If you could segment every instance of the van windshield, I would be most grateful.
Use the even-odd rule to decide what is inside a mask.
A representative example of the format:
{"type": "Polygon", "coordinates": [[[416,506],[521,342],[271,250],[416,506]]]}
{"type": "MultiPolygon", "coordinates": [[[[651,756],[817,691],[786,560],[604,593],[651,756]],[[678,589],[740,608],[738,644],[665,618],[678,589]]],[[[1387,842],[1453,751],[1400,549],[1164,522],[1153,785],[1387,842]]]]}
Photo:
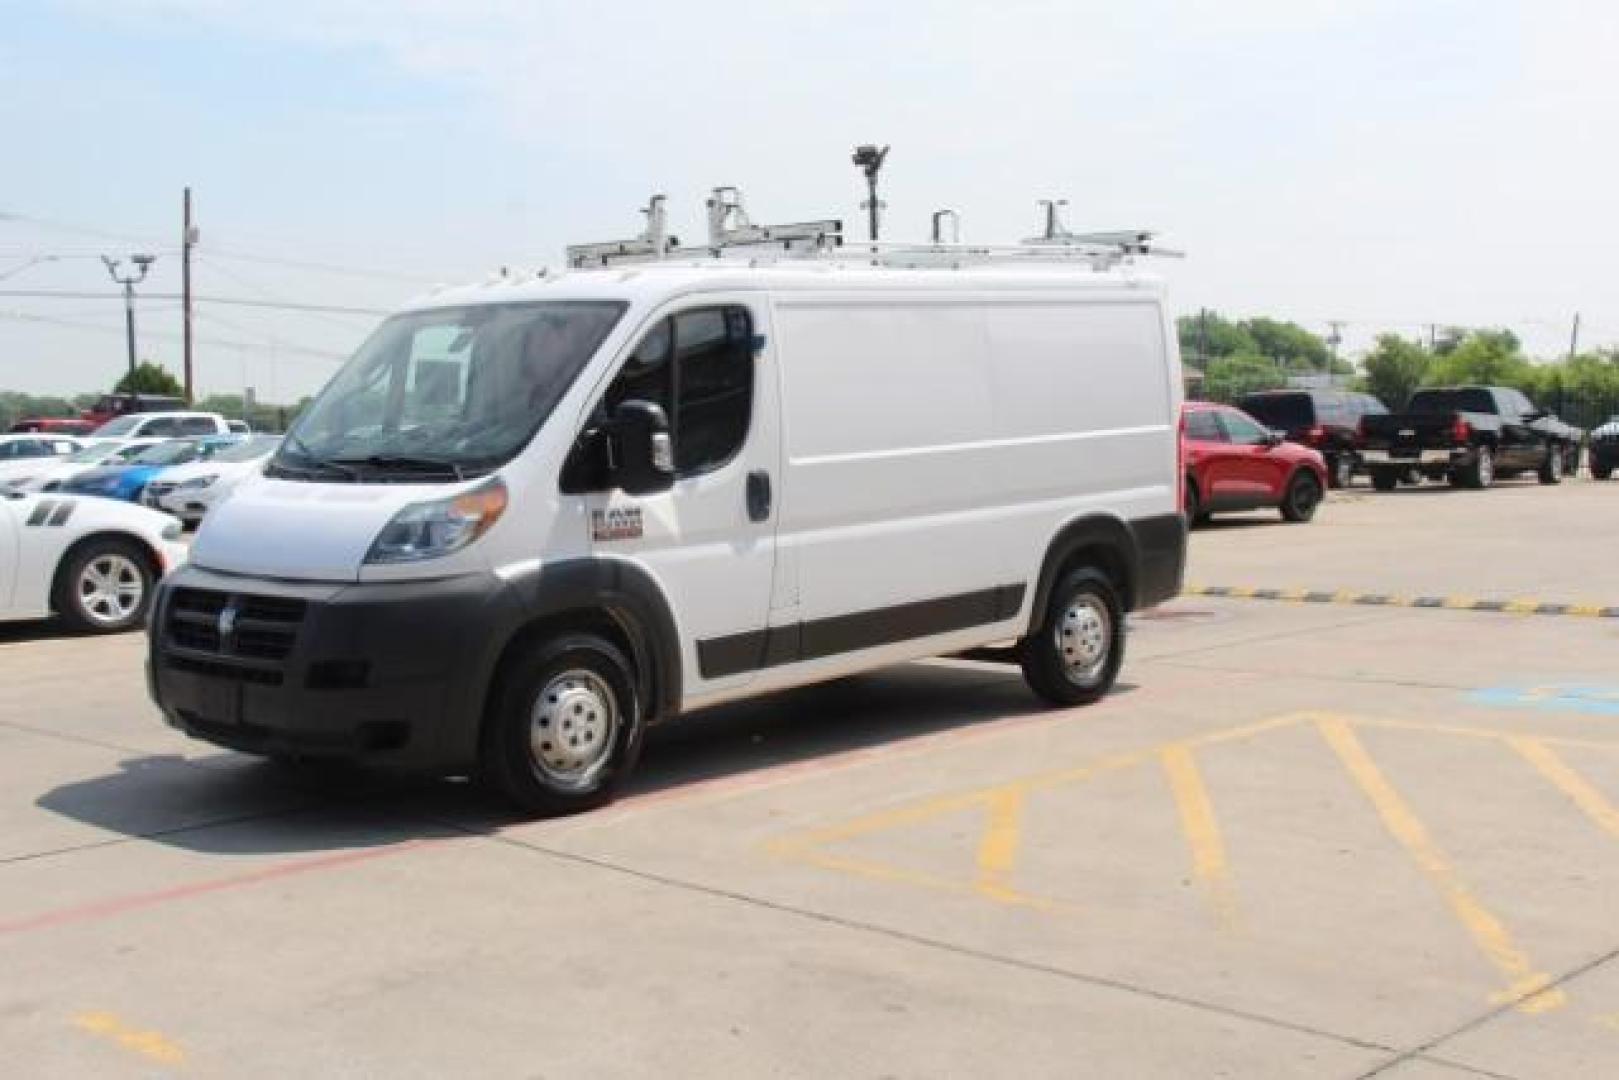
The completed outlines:
{"type": "Polygon", "coordinates": [[[514,456],[532,437],[623,314],[625,303],[558,301],[467,306],[401,314],[384,322],[295,422],[268,469],[269,475],[296,480],[441,482],[489,472],[514,456]]]}

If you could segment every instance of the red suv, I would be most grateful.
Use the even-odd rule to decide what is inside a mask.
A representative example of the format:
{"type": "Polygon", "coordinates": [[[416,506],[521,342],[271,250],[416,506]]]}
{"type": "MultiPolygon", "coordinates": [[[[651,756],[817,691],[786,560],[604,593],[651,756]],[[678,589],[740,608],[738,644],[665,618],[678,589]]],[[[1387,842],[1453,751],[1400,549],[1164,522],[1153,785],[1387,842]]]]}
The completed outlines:
{"type": "Polygon", "coordinates": [[[1328,479],[1323,457],[1318,451],[1290,442],[1234,407],[1190,401],[1182,407],[1182,445],[1186,472],[1183,505],[1189,523],[1205,521],[1211,513],[1276,507],[1289,522],[1310,521],[1323,498],[1328,479]]]}

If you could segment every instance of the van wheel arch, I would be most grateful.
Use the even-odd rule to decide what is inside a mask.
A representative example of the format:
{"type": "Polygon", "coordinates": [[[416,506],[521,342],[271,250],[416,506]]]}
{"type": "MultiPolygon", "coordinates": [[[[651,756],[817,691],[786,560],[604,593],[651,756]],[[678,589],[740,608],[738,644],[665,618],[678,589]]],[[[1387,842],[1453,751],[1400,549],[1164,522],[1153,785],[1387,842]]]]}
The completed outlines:
{"type": "Polygon", "coordinates": [[[1080,519],[1064,527],[1049,545],[1035,590],[1026,632],[1031,635],[1037,631],[1050,603],[1051,592],[1065,575],[1077,569],[1091,567],[1106,575],[1118,591],[1125,611],[1134,610],[1138,545],[1128,525],[1114,517],[1094,516],[1080,519]]]}
{"type": "Polygon", "coordinates": [[[536,641],[571,633],[596,633],[622,651],[635,668],[637,697],[644,703],[648,723],[670,719],[678,713],[682,694],[682,675],[679,637],[669,605],[652,577],[634,564],[618,560],[584,558],[550,564],[526,580],[513,583],[523,597],[524,614],[505,639],[483,685],[479,746],[492,708],[517,658],[529,651],[536,641]]]}

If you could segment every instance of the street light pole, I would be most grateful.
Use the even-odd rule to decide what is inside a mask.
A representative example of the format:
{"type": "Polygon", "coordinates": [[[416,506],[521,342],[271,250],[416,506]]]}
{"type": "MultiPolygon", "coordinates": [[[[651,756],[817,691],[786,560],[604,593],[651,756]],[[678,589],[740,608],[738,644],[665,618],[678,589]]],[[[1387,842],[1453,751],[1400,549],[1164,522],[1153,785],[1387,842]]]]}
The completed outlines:
{"type": "Polygon", "coordinates": [[[879,239],[881,201],[878,196],[878,177],[890,148],[886,146],[879,148],[871,143],[857,146],[852,157],[853,164],[864,173],[868,188],[868,200],[862,206],[868,210],[868,228],[870,240],[874,243],[879,239]]]}
{"type": "Polygon", "coordinates": [[[136,355],[134,309],[134,286],[144,281],[155,257],[148,254],[135,254],[129,258],[136,268],[135,272],[120,276],[119,269],[122,261],[103,255],[102,260],[112,279],[123,287],[126,313],[126,338],[128,371],[132,380],[137,364],[136,355]]]}

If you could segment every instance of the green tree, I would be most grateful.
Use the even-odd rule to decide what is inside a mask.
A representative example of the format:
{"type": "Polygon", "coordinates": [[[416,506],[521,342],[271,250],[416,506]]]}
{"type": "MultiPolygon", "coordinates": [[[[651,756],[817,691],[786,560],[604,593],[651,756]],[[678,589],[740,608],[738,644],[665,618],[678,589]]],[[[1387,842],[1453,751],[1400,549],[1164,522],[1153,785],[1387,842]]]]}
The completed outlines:
{"type": "Polygon", "coordinates": [[[1522,354],[1517,337],[1508,331],[1481,331],[1470,333],[1451,351],[1438,357],[1427,371],[1424,381],[1425,385],[1498,385],[1515,387],[1531,392],[1535,389],[1536,374],[1532,366],[1522,354]]]}
{"type": "Polygon", "coordinates": [[[1391,333],[1378,336],[1374,347],[1362,360],[1364,374],[1361,384],[1364,390],[1379,399],[1392,410],[1401,410],[1415,388],[1423,384],[1433,363],[1432,355],[1422,346],[1391,333]]]}
{"type": "Polygon", "coordinates": [[[1280,321],[1264,317],[1256,317],[1245,322],[1243,326],[1249,336],[1256,343],[1258,353],[1292,369],[1320,372],[1328,369],[1331,361],[1330,351],[1322,338],[1294,323],[1280,321]]]}
{"type": "Polygon", "coordinates": [[[54,417],[72,418],[77,416],[79,411],[69,400],[54,396],[41,396],[15,392],[0,392],[0,432],[9,429],[14,423],[25,418],[54,417]]]}
{"type": "Polygon", "coordinates": [[[139,393],[176,396],[183,395],[183,388],[180,382],[164,368],[150,361],[142,361],[131,371],[126,373],[114,387],[114,393],[139,393]]]}
{"type": "Polygon", "coordinates": [[[1178,320],[1177,327],[1183,361],[1202,367],[1212,358],[1242,355],[1257,355],[1260,351],[1253,339],[1241,325],[1212,312],[1205,315],[1186,316],[1178,320]]]}
{"type": "Polygon", "coordinates": [[[1216,358],[1210,361],[1205,370],[1204,393],[1210,400],[1231,401],[1247,393],[1286,386],[1286,372],[1272,360],[1263,356],[1248,354],[1216,358]]]}

